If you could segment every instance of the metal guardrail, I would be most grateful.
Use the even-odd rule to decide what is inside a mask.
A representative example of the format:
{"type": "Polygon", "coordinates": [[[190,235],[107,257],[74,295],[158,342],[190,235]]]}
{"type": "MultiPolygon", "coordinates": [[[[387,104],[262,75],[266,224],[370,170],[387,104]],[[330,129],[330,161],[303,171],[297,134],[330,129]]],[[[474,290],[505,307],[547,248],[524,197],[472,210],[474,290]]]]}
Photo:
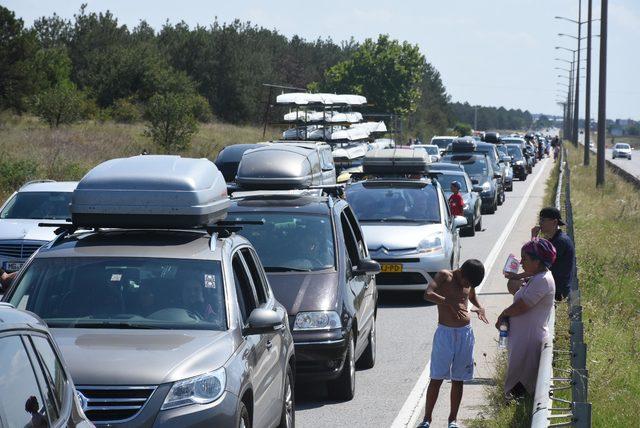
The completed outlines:
{"type": "MultiPolygon", "coordinates": [[[[582,320],[582,310],[576,264],[574,262],[574,270],[568,299],[570,326],[569,330],[570,338],[570,350],[553,350],[554,327],[555,321],[555,307],[552,311],[549,321],[550,334],[542,346],[535,392],[531,428],[552,427],[568,427],[591,428],[591,405],[588,401],[588,371],[586,367],[586,360],[587,348],[584,342],[584,326],[582,320]],[[565,377],[553,377],[553,370],[554,355],[568,355],[571,363],[571,369],[563,373],[565,377]],[[554,397],[554,391],[571,390],[571,401],[554,397]],[[553,407],[555,404],[562,407],[553,407]]],[[[564,189],[565,197],[564,203],[567,233],[575,243],[574,234],[573,214],[571,200],[570,169],[566,157],[566,152],[563,148],[561,156],[560,172],[555,202],[556,208],[561,209],[562,184],[566,179],[566,184],[564,189]]]]}

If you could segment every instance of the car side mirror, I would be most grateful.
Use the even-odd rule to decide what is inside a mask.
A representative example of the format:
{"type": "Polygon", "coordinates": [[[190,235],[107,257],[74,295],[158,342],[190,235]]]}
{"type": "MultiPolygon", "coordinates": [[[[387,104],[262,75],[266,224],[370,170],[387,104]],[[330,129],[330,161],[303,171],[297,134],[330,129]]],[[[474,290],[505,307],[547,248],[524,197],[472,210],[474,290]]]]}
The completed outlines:
{"type": "Polygon", "coordinates": [[[472,184],[473,184],[475,185],[479,183],[477,179],[471,179],[472,184]]]}
{"type": "Polygon", "coordinates": [[[453,224],[455,228],[459,228],[468,224],[467,219],[463,216],[455,216],[453,220],[453,224]]]}
{"type": "Polygon", "coordinates": [[[243,335],[255,335],[271,333],[283,327],[281,316],[276,311],[263,308],[256,308],[251,313],[248,319],[247,326],[243,330],[243,335]]]}
{"type": "MultiPolygon", "coordinates": [[[[473,185],[472,190],[473,192],[480,193],[484,190],[483,189],[481,186],[477,185],[473,185]]],[[[477,184],[477,179],[476,182],[477,184]]]]}
{"type": "Polygon", "coordinates": [[[379,273],[381,269],[380,264],[376,261],[369,258],[360,260],[357,266],[353,267],[352,271],[355,276],[358,276],[368,274],[375,274],[379,273]]]}

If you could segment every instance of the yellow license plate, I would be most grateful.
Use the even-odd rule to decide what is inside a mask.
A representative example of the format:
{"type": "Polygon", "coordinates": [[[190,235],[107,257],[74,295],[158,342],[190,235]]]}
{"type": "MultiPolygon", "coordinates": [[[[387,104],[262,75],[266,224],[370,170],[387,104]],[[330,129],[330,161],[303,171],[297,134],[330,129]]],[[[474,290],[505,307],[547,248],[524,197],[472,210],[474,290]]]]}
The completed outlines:
{"type": "Polygon", "coordinates": [[[381,272],[390,273],[399,273],[403,271],[403,265],[401,264],[390,264],[382,263],[381,266],[381,272]]]}

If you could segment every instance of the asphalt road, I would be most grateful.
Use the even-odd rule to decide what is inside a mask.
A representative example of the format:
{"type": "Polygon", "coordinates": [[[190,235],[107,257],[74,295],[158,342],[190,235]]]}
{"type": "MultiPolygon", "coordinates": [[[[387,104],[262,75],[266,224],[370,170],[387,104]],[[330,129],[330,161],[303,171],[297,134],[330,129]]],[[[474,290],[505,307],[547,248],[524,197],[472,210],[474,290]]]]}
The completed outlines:
{"type": "Polygon", "coordinates": [[[611,161],[616,165],[622,168],[636,177],[640,178],[640,153],[636,150],[632,151],[632,159],[620,158],[612,159],[612,149],[606,149],[606,159],[611,161]]]}
{"type": "MultiPolygon", "coordinates": [[[[296,396],[296,424],[301,427],[389,427],[400,411],[429,360],[433,335],[437,322],[436,308],[423,301],[421,293],[380,292],[377,326],[378,350],[376,366],[369,370],[357,370],[356,396],[351,402],[335,402],[330,400],[323,385],[313,384],[298,385],[296,396]]],[[[483,215],[483,231],[476,233],[475,237],[463,237],[461,261],[470,258],[477,258],[484,261],[522,200],[535,175],[542,167],[539,163],[525,182],[515,181],[513,192],[507,192],[506,201],[494,215],[483,215]]],[[[545,186],[544,180],[539,180],[537,186],[545,186]]]]}

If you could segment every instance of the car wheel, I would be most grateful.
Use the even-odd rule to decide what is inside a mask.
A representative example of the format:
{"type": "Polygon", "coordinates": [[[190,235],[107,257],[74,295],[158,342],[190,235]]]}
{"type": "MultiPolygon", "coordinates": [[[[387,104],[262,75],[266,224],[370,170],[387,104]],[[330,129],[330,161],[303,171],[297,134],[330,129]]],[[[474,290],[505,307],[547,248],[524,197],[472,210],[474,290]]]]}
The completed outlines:
{"type": "Polygon", "coordinates": [[[251,421],[250,416],[245,404],[241,402],[239,411],[239,415],[238,428],[251,428],[251,421]]]}
{"type": "Polygon", "coordinates": [[[369,335],[367,347],[362,355],[358,361],[358,367],[364,369],[370,369],[374,367],[376,359],[376,327],[375,316],[373,319],[373,324],[369,335]]]}
{"type": "Polygon", "coordinates": [[[504,203],[505,199],[505,197],[504,190],[498,195],[497,204],[498,205],[502,205],[504,203]]]}
{"type": "Polygon", "coordinates": [[[475,231],[481,231],[482,229],[482,215],[480,214],[477,224],[475,226],[475,231]]]}
{"type": "Polygon", "coordinates": [[[355,380],[356,376],[355,371],[355,349],[353,337],[354,336],[350,335],[345,360],[342,371],[339,377],[328,384],[329,395],[334,399],[344,401],[349,401],[354,398],[355,390],[355,380]]]}
{"type": "Polygon", "coordinates": [[[488,211],[489,214],[494,214],[497,210],[497,205],[498,207],[497,198],[498,200],[497,196],[493,201],[493,202],[491,206],[488,211]]]}
{"type": "Polygon", "coordinates": [[[287,366],[283,402],[283,406],[280,423],[277,428],[293,428],[295,425],[295,401],[293,375],[291,368],[288,364],[287,366]]]}

